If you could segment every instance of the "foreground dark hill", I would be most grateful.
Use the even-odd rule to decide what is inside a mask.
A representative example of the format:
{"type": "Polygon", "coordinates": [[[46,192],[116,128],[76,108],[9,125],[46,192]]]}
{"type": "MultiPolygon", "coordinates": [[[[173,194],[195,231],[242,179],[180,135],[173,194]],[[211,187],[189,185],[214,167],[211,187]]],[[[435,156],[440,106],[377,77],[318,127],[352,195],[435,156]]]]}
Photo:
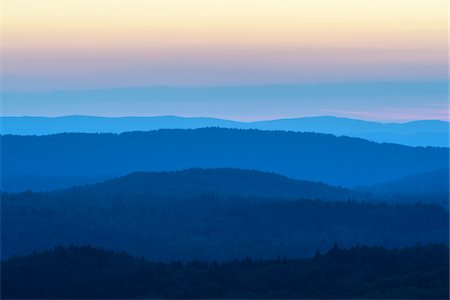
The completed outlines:
{"type": "Polygon", "coordinates": [[[150,262],[121,253],[116,253],[86,246],[80,247],[60,248],[23,257],[12,258],[1,263],[1,290],[2,298],[22,299],[134,299],[138,298],[179,299],[209,299],[213,298],[226,299],[297,299],[301,298],[316,299],[449,299],[449,248],[443,245],[431,245],[395,250],[387,250],[382,248],[354,247],[345,251],[336,246],[323,255],[318,254],[311,259],[295,260],[285,259],[255,260],[249,259],[220,263],[206,263],[198,261],[187,263],[173,262],[169,264],[150,262]]]}
{"type": "Polygon", "coordinates": [[[163,129],[192,129],[208,127],[236,128],[241,129],[282,130],[290,131],[325,133],[357,137],[379,142],[388,142],[413,146],[436,146],[449,147],[449,123],[435,120],[416,121],[404,123],[383,123],[327,116],[284,119],[250,122],[242,122],[211,118],[191,118],[172,116],[142,117],[118,117],[114,118],[108,117],[82,116],[64,116],[62,117],[0,117],[1,125],[3,134],[29,135],[44,135],[62,133],[120,133],[134,131],[143,131],[163,129]]]}
{"type": "Polygon", "coordinates": [[[87,196],[91,193],[106,195],[128,195],[171,196],[180,197],[185,196],[189,198],[196,197],[206,194],[218,194],[232,196],[274,197],[296,199],[301,198],[316,199],[339,200],[343,201],[353,199],[360,200],[366,195],[343,188],[330,186],[323,183],[292,179],[287,177],[272,173],[267,173],[254,170],[247,170],[227,168],[209,169],[202,169],[196,168],[186,170],[170,172],[137,172],[121,177],[95,184],[75,187],[68,191],[62,191],[58,193],[74,192],[87,196]]]}
{"type": "MultiPolygon", "coordinates": [[[[448,167],[449,157],[449,148],[416,148],[392,144],[380,144],[359,139],[321,134],[250,130],[207,128],[194,130],[162,130],[146,132],[134,132],[117,135],[113,134],[63,134],[44,136],[1,136],[2,177],[38,176],[49,177],[75,177],[118,176],[137,171],[177,170],[195,167],[207,168],[222,167],[253,169],[277,173],[294,178],[325,182],[329,184],[346,186],[369,185],[448,167]]],[[[7,185],[1,189],[9,190],[7,185]]]]}

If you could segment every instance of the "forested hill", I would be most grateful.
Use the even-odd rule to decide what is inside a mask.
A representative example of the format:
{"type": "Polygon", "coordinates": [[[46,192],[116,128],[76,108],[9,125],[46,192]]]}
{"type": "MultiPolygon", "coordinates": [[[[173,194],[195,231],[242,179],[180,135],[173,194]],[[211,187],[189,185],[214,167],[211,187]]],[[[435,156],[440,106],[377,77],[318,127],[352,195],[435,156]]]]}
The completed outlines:
{"type": "Polygon", "coordinates": [[[277,198],[232,196],[210,193],[192,197],[188,194],[179,196],[136,193],[80,192],[77,188],[53,193],[39,193],[1,194],[1,207],[2,228],[1,243],[1,254],[3,258],[72,243],[81,244],[87,243],[133,254],[156,260],[192,259],[211,260],[220,260],[246,257],[265,258],[280,256],[295,258],[313,255],[318,250],[326,250],[336,242],[345,247],[361,244],[389,247],[401,247],[414,245],[418,242],[425,243],[448,243],[449,224],[448,211],[439,206],[422,204],[394,205],[383,203],[373,204],[350,201],[336,201],[332,202],[302,199],[292,200],[277,198]]]}
{"type": "Polygon", "coordinates": [[[287,177],[272,173],[267,173],[254,170],[246,170],[229,168],[207,169],[194,168],[186,170],[170,172],[138,172],[96,184],[75,187],[68,190],[63,190],[55,193],[77,192],[87,198],[91,194],[116,195],[128,195],[133,194],[144,195],[188,197],[186,198],[197,197],[202,194],[215,193],[231,196],[236,195],[241,196],[272,197],[296,199],[301,198],[335,200],[362,200],[366,195],[343,188],[330,186],[323,183],[292,179],[287,177]]]}
{"type": "Polygon", "coordinates": [[[213,298],[226,299],[297,299],[301,298],[320,299],[449,299],[449,248],[443,245],[429,245],[397,250],[387,250],[382,248],[354,247],[345,251],[336,246],[323,255],[318,254],[312,258],[300,260],[281,259],[261,260],[246,259],[238,261],[205,263],[200,261],[163,263],[152,262],[130,256],[124,253],[116,253],[86,246],[81,247],[57,248],[53,250],[22,257],[13,258],[1,263],[1,290],[2,298],[20,299],[35,298],[44,299],[140,299],[144,298],[193,299],[209,299],[213,298]]]}
{"type": "Polygon", "coordinates": [[[334,136],[325,134],[210,128],[191,130],[161,130],[145,132],[134,132],[119,134],[62,134],[43,136],[1,136],[2,177],[27,175],[32,176],[66,177],[75,176],[120,176],[137,171],[152,171],[175,170],[197,167],[204,168],[224,167],[250,169],[273,172],[294,178],[324,182],[328,184],[350,186],[375,184],[448,167],[449,160],[449,148],[411,147],[392,144],[381,144],[356,138],[334,136]]]}

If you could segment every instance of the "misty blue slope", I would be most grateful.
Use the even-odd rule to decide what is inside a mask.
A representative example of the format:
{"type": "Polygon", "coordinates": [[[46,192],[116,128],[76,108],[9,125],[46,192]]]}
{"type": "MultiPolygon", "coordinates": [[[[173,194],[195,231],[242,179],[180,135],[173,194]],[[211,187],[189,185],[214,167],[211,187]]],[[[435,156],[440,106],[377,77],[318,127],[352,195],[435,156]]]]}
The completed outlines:
{"type": "Polygon", "coordinates": [[[177,170],[195,167],[204,168],[227,167],[268,171],[294,178],[325,182],[329,184],[349,186],[370,185],[439,169],[447,168],[449,161],[449,148],[411,147],[393,144],[380,144],[356,138],[334,136],[325,134],[212,128],[194,130],[174,129],[117,134],[64,134],[41,136],[17,136],[7,135],[1,136],[2,177],[33,176],[62,177],[75,177],[118,176],[137,171],[152,171],[177,170]]]}
{"type": "Polygon", "coordinates": [[[372,186],[360,187],[356,188],[357,191],[371,193],[375,198],[384,199],[388,201],[395,199],[395,202],[420,202],[427,198],[427,202],[431,202],[445,207],[449,207],[450,192],[449,169],[441,169],[433,171],[409,176],[395,180],[378,184],[372,186]]]}
{"type": "Polygon", "coordinates": [[[448,199],[450,181],[449,180],[449,169],[442,169],[410,176],[396,180],[379,184],[364,189],[383,194],[397,194],[422,196],[437,193],[445,193],[448,199]]]}
{"type": "Polygon", "coordinates": [[[394,143],[412,146],[430,146],[449,147],[449,123],[435,120],[417,121],[405,123],[382,123],[327,116],[319,117],[311,117],[251,122],[241,122],[212,118],[188,118],[172,116],[148,117],[128,117],[112,118],[88,116],[65,116],[52,118],[48,117],[1,117],[1,134],[30,135],[44,135],[68,132],[87,133],[119,133],[133,131],[144,131],[160,129],[192,129],[210,127],[273,130],[279,130],[305,132],[314,132],[363,138],[372,141],[394,143]]]}
{"type": "Polygon", "coordinates": [[[65,116],[61,117],[0,117],[2,125],[2,134],[27,135],[42,135],[62,133],[120,133],[134,131],[144,131],[162,129],[192,129],[206,127],[236,127],[245,126],[244,123],[230,121],[212,118],[188,118],[172,116],[146,117],[121,117],[115,118],[88,116],[65,116]]]}

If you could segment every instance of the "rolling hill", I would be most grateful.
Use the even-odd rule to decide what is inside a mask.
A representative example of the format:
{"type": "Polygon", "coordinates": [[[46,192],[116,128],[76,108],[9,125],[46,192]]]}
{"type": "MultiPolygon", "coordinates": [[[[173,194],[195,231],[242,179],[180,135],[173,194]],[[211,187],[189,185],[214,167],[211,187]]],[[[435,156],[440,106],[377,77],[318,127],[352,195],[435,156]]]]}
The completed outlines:
{"type": "Polygon", "coordinates": [[[356,138],[332,136],[324,134],[212,128],[192,130],[163,130],[117,134],[62,134],[43,136],[19,136],[1,135],[2,189],[8,191],[7,178],[33,177],[115,177],[138,171],[171,171],[196,167],[203,168],[235,168],[250,169],[278,173],[291,178],[323,182],[329,184],[346,186],[371,185],[448,167],[449,159],[449,148],[411,147],[393,144],[380,144],[356,138]]]}

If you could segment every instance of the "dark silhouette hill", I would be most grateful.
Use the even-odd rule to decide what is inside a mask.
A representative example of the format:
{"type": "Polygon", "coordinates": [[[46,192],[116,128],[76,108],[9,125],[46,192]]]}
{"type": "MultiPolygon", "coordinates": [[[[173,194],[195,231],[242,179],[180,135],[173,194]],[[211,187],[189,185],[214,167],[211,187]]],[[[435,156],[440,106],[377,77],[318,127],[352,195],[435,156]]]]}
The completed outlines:
{"type": "Polygon", "coordinates": [[[52,250],[14,258],[1,262],[1,298],[14,299],[147,299],[152,298],[167,299],[303,299],[449,299],[449,248],[444,245],[439,244],[395,250],[387,250],[382,248],[356,247],[341,249],[336,245],[323,255],[318,254],[308,259],[285,259],[255,260],[248,258],[243,260],[224,262],[210,262],[194,261],[186,263],[175,261],[171,263],[151,262],[122,253],[118,253],[88,246],[63,248],[59,247],[52,250]]]}
{"type": "Polygon", "coordinates": [[[106,195],[127,195],[131,194],[165,196],[181,196],[195,197],[203,194],[214,193],[231,196],[247,196],[272,198],[274,197],[296,199],[301,198],[316,199],[339,200],[343,201],[351,199],[361,200],[363,194],[339,187],[330,186],[323,183],[293,179],[273,173],[267,173],[254,170],[247,170],[227,168],[209,169],[202,169],[196,168],[186,170],[170,172],[137,172],[100,183],[72,188],[71,190],[84,194],[99,193],[106,195]]]}
{"type": "Polygon", "coordinates": [[[449,147],[449,122],[434,120],[427,120],[402,123],[385,123],[327,116],[296,118],[249,122],[240,122],[213,118],[199,117],[192,118],[172,116],[142,117],[106,117],[84,116],[64,116],[62,117],[0,117],[3,134],[32,135],[44,135],[62,133],[120,133],[134,131],[143,131],[163,129],[192,129],[208,127],[213,127],[247,129],[278,130],[325,133],[363,138],[371,141],[396,143],[412,146],[434,146],[449,147]]]}
{"type": "MultiPolygon", "coordinates": [[[[449,148],[411,147],[392,144],[380,144],[356,138],[340,137],[325,134],[210,128],[192,130],[163,130],[144,132],[134,132],[119,134],[61,134],[45,136],[1,136],[2,177],[38,176],[57,177],[92,177],[105,176],[114,177],[137,171],[170,171],[196,167],[205,168],[215,168],[219,167],[253,169],[277,173],[293,178],[324,182],[328,184],[348,186],[370,185],[448,167],[449,159],[449,148]]],[[[1,189],[8,190],[4,185],[6,178],[1,189]]]]}

